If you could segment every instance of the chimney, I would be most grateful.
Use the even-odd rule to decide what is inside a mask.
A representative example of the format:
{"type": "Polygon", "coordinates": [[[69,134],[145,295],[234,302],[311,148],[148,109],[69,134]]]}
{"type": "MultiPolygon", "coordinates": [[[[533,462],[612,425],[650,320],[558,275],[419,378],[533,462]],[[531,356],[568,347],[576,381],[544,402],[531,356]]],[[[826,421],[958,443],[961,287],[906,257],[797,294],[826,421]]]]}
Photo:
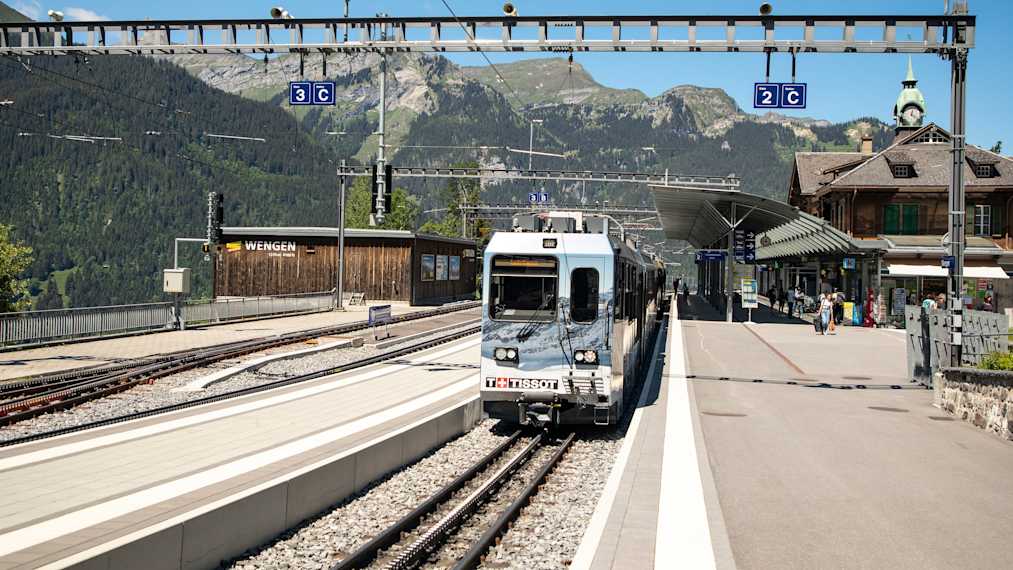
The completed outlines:
{"type": "Polygon", "coordinates": [[[873,154],[873,149],[872,142],[873,140],[871,136],[867,135],[863,135],[859,147],[859,152],[865,154],[873,154]]]}

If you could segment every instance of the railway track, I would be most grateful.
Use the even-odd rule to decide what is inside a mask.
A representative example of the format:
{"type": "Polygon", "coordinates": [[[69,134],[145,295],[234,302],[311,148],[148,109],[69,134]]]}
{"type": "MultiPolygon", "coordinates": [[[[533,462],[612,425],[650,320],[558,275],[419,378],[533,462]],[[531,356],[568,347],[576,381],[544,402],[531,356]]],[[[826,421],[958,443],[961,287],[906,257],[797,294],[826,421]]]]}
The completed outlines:
{"type": "Polygon", "coordinates": [[[332,570],[349,570],[359,568],[382,568],[386,570],[404,570],[434,564],[439,567],[452,567],[456,570],[476,568],[486,553],[508,529],[567,451],[575,436],[572,432],[559,442],[554,442],[546,432],[525,439],[519,430],[508,439],[397,522],[389,527],[334,566],[332,570]]]}
{"type": "MultiPolygon", "coordinates": [[[[160,355],[112,365],[36,377],[0,385],[0,425],[8,425],[40,415],[69,408],[84,402],[117,393],[171,374],[260,351],[323,336],[348,333],[368,328],[368,321],[360,321],[339,326],[319,328],[265,338],[224,344],[211,347],[160,355]]],[[[479,303],[468,303],[417,313],[398,316],[391,321],[396,324],[473,308],[479,303]]],[[[394,358],[393,354],[408,354],[399,350],[381,355],[386,358],[394,358]]],[[[365,366],[357,361],[351,365],[365,366]]],[[[11,445],[9,441],[0,445],[11,445]]]]}

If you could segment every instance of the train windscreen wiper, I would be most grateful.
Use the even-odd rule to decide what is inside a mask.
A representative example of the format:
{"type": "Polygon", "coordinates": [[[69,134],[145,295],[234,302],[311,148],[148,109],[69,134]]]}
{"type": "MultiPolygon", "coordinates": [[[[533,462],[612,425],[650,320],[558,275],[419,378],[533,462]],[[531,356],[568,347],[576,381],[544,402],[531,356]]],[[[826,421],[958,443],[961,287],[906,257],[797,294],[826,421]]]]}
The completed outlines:
{"type": "Polygon", "coordinates": [[[524,342],[532,335],[537,327],[537,323],[536,319],[539,312],[548,307],[554,297],[552,294],[548,294],[541,304],[533,311],[531,316],[520,331],[518,333],[516,337],[518,341],[524,342]]]}

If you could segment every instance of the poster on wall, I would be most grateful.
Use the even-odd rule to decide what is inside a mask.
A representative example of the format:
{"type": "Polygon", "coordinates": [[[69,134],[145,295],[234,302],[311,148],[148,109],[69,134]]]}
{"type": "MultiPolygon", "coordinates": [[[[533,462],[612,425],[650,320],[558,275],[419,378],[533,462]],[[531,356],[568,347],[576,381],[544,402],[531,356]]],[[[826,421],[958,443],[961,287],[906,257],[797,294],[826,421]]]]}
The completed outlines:
{"type": "Polygon", "coordinates": [[[905,311],[905,307],[907,303],[907,290],[903,288],[894,288],[891,306],[891,315],[903,315],[905,311]]]}
{"type": "Polygon", "coordinates": [[[449,276],[450,280],[460,280],[461,256],[450,256],[449,261],[449,276]]]}
{"type": "Polygon", "coordinates": [[[435,280],[435,255],[422,255],[421,260],[421,281],[431,281],[435,280]]]}
{"type": "Polygon", "coordinates": [[[436,255],[436,280],[441,281],[448,280],[448,256],[444,255],[436,255]]]}

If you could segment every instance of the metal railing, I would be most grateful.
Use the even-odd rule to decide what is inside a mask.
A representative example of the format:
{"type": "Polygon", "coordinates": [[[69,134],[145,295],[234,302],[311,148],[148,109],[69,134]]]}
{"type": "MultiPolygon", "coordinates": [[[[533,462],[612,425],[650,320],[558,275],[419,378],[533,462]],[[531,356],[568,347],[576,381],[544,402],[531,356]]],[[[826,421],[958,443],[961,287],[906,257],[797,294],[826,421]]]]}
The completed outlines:
{"type": "Polygon", "coordinates": [[[327,311],[334,307],[334,292],[313,293],[255,297],[218,298],[208,301],[195,301],[185,303],[182,308],[182,315],[186,325],[199,324],[211,324],[273,315],[327,311]]]}
{"type": "MultiPolygon", "coordinates": [[[[172,303],[149,303],[142,304],[0,313],[0,349],[18,348],[172,329],[176,326],[172,303]]],[[[211,324],[276,315],[325,311],[333,309],[334,295],[332,291],[312,293],[274,296],[228,298],[188,301],[182,305],[182,317],[186,325],[211,324]]]]}

